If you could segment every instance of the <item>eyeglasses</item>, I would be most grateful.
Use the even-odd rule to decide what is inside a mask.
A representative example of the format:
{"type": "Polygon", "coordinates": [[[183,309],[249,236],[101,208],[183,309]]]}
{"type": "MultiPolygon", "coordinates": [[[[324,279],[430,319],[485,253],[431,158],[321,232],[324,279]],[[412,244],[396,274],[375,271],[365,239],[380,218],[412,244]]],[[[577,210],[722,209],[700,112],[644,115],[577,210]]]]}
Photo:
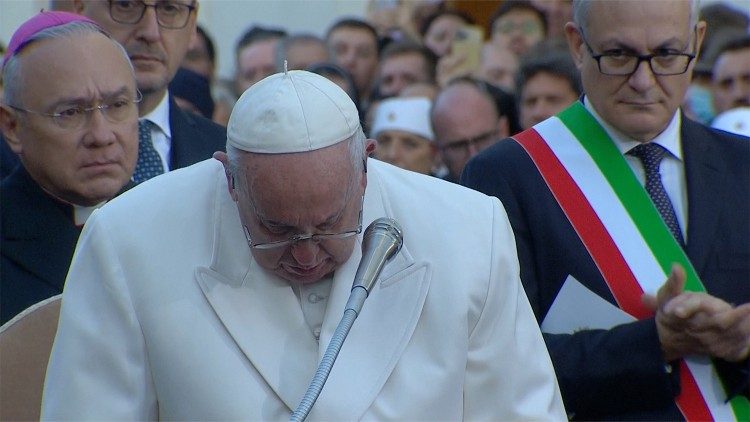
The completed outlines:
{"type": "Polygon", "coordinates": [[[489,144],[497,139],[498,130],[496,128],[475,137],[456,141],[448,143],[442,146],[443,153],[453,155],[468,155],[471,147],[478,151],[486,148],[489,144]]]}
{"type": "Polygon", "coordinates": [[[90,123],[92,113],[98,109],[109,122],[116,123],[120,123],[132,117],[137,117],[137,109],[136,104],[142,102],[142,94],[138,90],[135,99],[120,96],[104,101],[102,104],[90,106],[78,105],[66,105],[51,113],[40,112],[19,107],[8,104],[9,107],[21,112],[29,113],[52,118],[53,122],[63,129],[70,130],[79,129],[90,123]]]}
{"type": "Polygon", "coordinates": [[[643,61],[647,62],[654,75],[667,76],[682,74],[686,72],[691,62],[697,55],[683,52],[676,52],[665,49],[660,50],[653,54],[640,55],[618,49],[613,51],[596,55],[581,30],[581,37],[591,56],[597,63],[600,73],[612,76],[630,76],[635,72],[643,61]]]}
{"type": "Polygon", "coordinates": [[[109,9],[111,18],[116,22],[126,24],[136,24],[141,21],[148,7],[154,7],[158,25],[167,29],[180,29],[186,26],[189,20],[190,15],[195,8],[194,3],[189,5],[176,1],[162,1],[150,4],[137,0],[109,0],[109,9]]]}
{"type": "Polygon", "coordinates": [[[362,232],[363,205],[364,199],[364,195],[362,198],[362,206],[360,209],[357,226],[354,229],[337,233],[327,233],[301,234],[295,235],[283,240],[264,242],[253,242],[247,226],[243,224],[245,235],[250,248],[261,250],[268,250],[286,247],[300,242],[309,240],[317,244],[324,241],[345,239],[356,235],[362,232]]]}

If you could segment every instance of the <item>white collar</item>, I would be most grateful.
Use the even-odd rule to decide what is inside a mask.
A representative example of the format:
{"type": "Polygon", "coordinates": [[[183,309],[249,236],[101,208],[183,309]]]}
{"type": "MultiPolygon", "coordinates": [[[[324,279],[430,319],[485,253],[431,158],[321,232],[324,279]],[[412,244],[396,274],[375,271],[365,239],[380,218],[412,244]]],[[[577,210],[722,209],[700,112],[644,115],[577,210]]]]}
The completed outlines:
{"type": "Polygon", "coordinates": [[[169,116],[170,108],[168,91],[166,91],[163,97],[156,107],[156,108],[146,115],[140,118],[148,120],[157,126],[166,136],[166,137],[171,139],[171,130],[169,122],[169,116]]]}
{"type": "MultiPolygon", "coordinates": [[[[673,156],[682,162],[681,143],[680,131],[681,121],[680,111],[678,108],[665,130],[650,141],[659,144],[670,152],[673,156]]],[[[604,128],[622,154],[624,154],[641,143],[627,136],[616,129],[606,122],[596,111],[586,96],[584,96],[584,106],[604,128]]]]}
{"type": "Polygon", "coordinates": [[[80,226],[84,225],[87,220],[94,211],[99,208],[103,206],[108,201],[104,201],[100,203],[93,206],[83,206],[74,204],[70,204],[73,206],[73,215],[74,221],[76,226],[80,226]]]}

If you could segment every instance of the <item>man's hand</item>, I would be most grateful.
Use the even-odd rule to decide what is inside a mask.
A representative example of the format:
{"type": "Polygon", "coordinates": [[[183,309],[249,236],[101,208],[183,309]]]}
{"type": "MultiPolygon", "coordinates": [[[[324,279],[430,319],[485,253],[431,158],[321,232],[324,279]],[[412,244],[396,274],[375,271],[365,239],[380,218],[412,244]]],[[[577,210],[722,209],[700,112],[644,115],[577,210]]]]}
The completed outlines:
{"type": "Polygon", "coordinates": [[[656,326],[666,361],[671,361],[692,354],[707,355],[724,359],[728,361],[739,361],[747,358],[750,353],[750,303],[735,307],[722,300],[706,293],[685,292],[684,288],[686,277],[684,269],[680,266],[675,264],[669,277],[656,296],[644,295],[642,303],[656,312],[656,326]]]}

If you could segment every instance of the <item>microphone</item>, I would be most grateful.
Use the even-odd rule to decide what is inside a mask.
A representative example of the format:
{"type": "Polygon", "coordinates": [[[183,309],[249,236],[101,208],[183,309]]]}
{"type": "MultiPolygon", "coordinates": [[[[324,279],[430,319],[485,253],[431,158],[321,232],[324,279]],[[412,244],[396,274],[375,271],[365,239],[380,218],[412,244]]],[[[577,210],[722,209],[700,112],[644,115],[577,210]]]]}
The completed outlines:
{"type": "MultiPolygon", "coordinates": [[[[352,293],[355,289],[360,287],[364,289],[366,298],[386,263],[390,261],[400,250],[403,244],[403,233],[401,227],[395,220],[388,218],[379,218],[371,223],[364,232],[362,247],[362,257],[353,282],[352,293]]],[[[357,313],[361,309],[361,305],[357,308],[353,308],[357,313]]]]}
{"type": "Polygon", "coordinates": [[[302,400],[291,416],[289,421],[298,422],[304,421],[321,392],[345,339],[348,334],[364,303],[383,268],[400,250],[403,244],[403,233],[401,227],[395,220],[388,218],[379,218],[371,223],[364,232],[362,247],[362,256],[354,280],[350,295],[344,310],[344,314],[333,335],[315,374],[302,400]]]}

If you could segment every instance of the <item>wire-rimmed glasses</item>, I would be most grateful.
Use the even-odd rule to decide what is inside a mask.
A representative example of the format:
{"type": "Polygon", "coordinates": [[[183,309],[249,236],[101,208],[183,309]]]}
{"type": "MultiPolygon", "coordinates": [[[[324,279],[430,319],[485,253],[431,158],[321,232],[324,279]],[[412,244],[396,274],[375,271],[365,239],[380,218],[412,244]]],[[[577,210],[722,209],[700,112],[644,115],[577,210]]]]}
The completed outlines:
{"type": "Polygon", "coordinates": [[[456,156],[469,156],[470,148],[471,147],[478,151],[483,149],[498,138],[498,129],[495,128],[491,130],[470,138],[447,143],[441,147],[444,154],[456,156]]]}
{"type": "Polygon", "coordinates": [[[137,118],[137,109],[136,105],[142,101],[142,96],[141,92],[137,90],[135,99],[125,95],[119,95],[105,100],[98,105],[70,104],[61,105],[54,111],[50,113],[27,109],[9,104],[7,106],[17,111],[34,114],[51,118],[61,129],[72,130],[79,129],[90,123],[91,117],[94,111],[100,111],[107,121],[114,123],[120,123],[132,117],[137,118]]]}
{"type": "Polygon", "coordinates": [[[255,242],[252,240],[247,226],[243,224],[244,231],[248,244],[251,249],[266,250],[276,249],[286,247],[300,242],[309,240],[317,244],[324,241],[333,240],[340,240],[354,236],[362,232],[363,205],[364,197],[363,196],[358,218],[358,225],[353,229],[336,233],[311,233],[294,235],[286,239],[282,240],[263,242],[255,242]]]}

